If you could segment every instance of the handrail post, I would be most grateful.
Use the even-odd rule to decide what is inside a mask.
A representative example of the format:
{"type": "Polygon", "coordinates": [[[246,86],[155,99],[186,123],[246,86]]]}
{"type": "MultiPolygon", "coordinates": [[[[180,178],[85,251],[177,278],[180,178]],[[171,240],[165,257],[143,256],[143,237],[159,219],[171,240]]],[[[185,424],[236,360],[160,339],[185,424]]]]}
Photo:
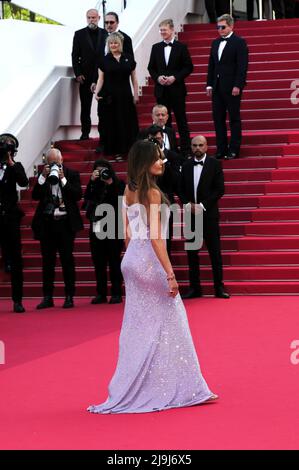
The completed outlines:
{"type": "Polygon", "coordinates": [[[262,0],[258,0],[259,8],[259,20],[263,20],[263,7],[262,0]]]}

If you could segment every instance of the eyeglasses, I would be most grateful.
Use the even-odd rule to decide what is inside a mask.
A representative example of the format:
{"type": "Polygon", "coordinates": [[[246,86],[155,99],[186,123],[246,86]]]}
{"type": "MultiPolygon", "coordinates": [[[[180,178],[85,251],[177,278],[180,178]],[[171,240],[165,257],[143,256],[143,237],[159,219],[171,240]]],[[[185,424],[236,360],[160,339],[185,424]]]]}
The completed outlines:
{"type": "Polygon", "coordinates": [[[224,25],[217,25],[216,28],[218,30],[223,30],[227,27],[224,25]]]}
{"type": "Polygon", "coordinates": [[[105,21],[105,24],[109,24],[112,25],[116,23],[116,21],[105,21]]]}

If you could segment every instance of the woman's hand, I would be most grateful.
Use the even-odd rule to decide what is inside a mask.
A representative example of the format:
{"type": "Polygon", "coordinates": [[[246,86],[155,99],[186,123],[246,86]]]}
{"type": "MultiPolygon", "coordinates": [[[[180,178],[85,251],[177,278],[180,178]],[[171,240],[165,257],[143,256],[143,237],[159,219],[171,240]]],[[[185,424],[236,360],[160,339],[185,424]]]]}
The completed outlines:
{"type": "Polygon", "coordinates": [[[178,289],[178,284],[175,278],[172,278],[168,280],[169,292],[169,296],[174,298],[178,294],[179,288],[178,289]]]}
{"type": "Polygon", "coordinates": [[[138,96],[134,96],[133,100],[135,105],[136,104],[139,102],[139,96],[137,95],[138,96]]]}

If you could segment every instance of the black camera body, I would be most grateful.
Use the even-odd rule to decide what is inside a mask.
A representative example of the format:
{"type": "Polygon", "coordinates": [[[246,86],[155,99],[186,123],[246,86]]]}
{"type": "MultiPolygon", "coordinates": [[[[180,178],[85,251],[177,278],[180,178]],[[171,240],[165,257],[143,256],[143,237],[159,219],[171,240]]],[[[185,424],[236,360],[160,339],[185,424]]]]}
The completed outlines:
{"type": "Polygon", "coordinates": [[[45,206],[44,211],[43,209],[43,214],[50,217],[54,215],[54,212],[57,207],[59,207],[60,201],[58,196],[53,196],[52,194],[51,200],[49,200],[45,206]]]}
{"type": "Polygon", "coordinates": [[[6,166],[8,157],[8,153],[11,153],[12,157],[13,157],[16,152],[19,145],[17,138],[11,134],[7,133],[0,135],[0,169],[6,169],[6,166]]]}
{"type": "Polygon", "coordinates": [[[108,168],[102,168],[98,170],[99,172],[99,176],[101,180],[105,181],[109,180],[113,176],[111,172],[108,168]]]}

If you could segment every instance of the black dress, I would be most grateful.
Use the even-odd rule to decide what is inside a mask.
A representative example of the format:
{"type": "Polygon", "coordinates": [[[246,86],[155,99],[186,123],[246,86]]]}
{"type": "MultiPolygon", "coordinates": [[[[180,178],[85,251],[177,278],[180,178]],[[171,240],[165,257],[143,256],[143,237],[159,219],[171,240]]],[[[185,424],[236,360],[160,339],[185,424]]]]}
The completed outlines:
{"type": "Polygon", "coordinates": [[[100,102],[102,109],[102,127],[101,138],[103,142],[105,155],[122,154],[126,154],[136,139],[139,130],[137,113],[133,98],[130,82],[130,75],[137,65],[133,57],[127,54],[122,54],[119,61],[113,57],[112,53],[108,53],[98,66],[104,74],[104,84],[100,94],[103,98],[100,102]]]}

